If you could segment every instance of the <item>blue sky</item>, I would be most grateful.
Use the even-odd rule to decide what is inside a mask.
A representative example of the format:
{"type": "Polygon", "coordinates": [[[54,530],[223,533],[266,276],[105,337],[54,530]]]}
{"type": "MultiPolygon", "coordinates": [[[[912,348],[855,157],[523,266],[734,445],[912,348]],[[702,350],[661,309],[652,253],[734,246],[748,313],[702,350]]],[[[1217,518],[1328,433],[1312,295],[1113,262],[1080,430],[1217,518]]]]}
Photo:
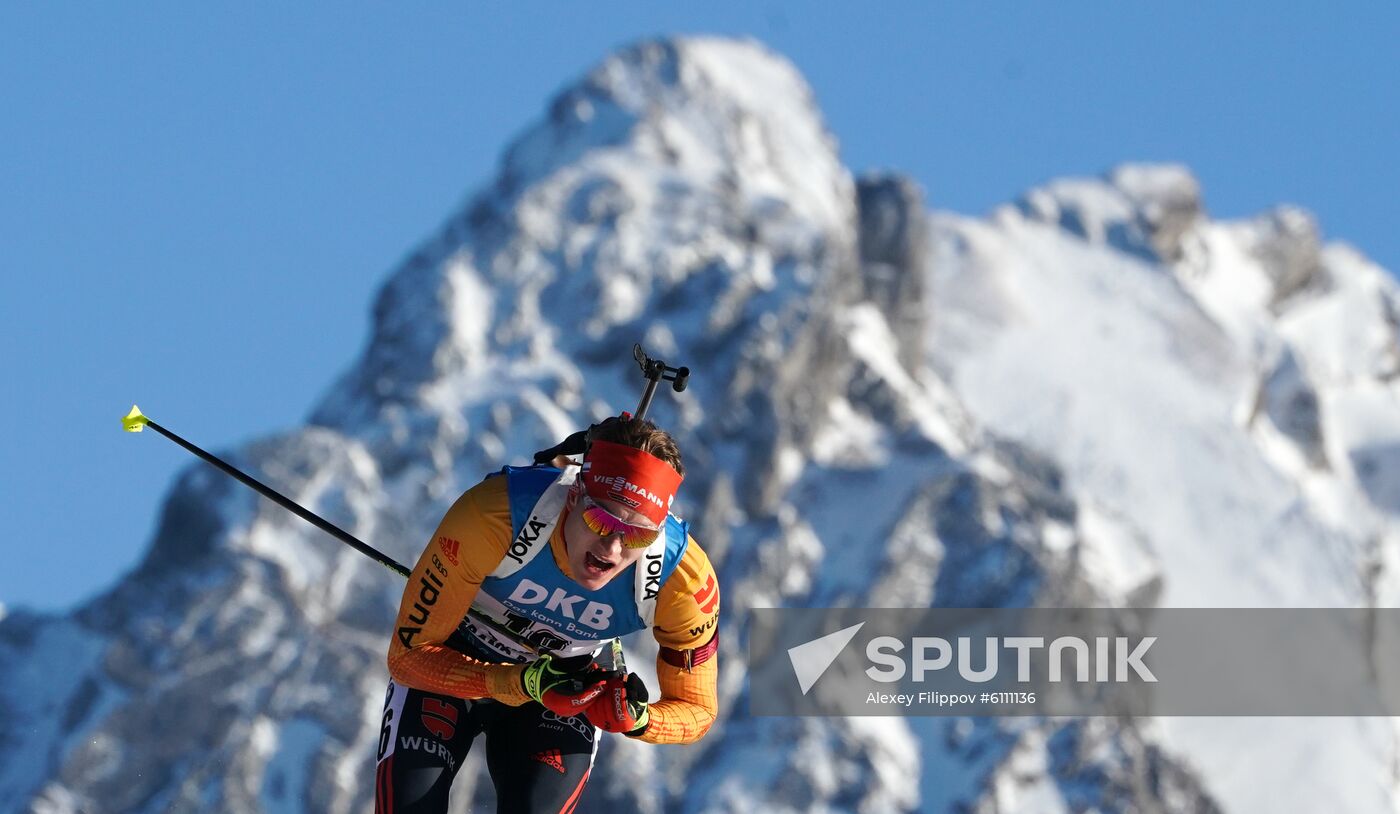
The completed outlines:
{"type": "Polygon", "coordinates": [[[136,563],[154,530],[159,506],[176,473],[194,460],[163,438],[121,434],[118,419],[132,405],[215,451],[294,427],[363,346],[373,294],[394,265],[491,176],[503,145],[542,113],[551,95],[622,43],[671,32],[752,35],[789,57],[807,77],[852,170],[900,169],[922,182],[932,207],[977,215],[1054,176],[1097,174],[1122,161],[1182,161],[1201,178],[1207,207],[1217,217],[1242,217],[1287,201],[1313,211],[1329,239],[1347,240],[1392,271],[1400,268],[1400,232],[1392,222],[1400,179],[1400,5],[1355,4],[1328,11],[1314,4],[932,4],[652,3],[586,4],[0,4],[0,152],[1,374],[12,419],[0,470],[4,535],[0,603],[58,610],[94,594],[136,563]]]}

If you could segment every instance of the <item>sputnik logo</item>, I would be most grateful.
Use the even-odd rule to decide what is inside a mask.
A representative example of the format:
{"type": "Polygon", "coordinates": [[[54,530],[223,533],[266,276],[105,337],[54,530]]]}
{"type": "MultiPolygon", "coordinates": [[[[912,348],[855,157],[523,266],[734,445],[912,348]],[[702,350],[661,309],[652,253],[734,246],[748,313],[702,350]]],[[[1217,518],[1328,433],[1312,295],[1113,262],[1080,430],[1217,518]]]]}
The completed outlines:
{"type": "Polygon", "coordinates": [[[865,623],[862,622],[788,649],[788,655],[802,692],[804,696],[828,669],[865,623]]]}

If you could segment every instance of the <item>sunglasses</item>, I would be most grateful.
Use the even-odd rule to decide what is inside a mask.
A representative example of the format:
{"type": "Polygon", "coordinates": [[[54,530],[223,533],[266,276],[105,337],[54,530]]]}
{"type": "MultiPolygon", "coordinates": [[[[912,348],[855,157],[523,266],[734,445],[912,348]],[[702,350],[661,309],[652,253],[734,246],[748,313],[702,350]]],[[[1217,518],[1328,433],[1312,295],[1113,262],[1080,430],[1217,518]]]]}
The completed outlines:
{"type": "Polygon", "coordinates": [[[620,534],[622,538],[622,544],[628,548],[646,548],[657,538],[659,530],[627,522],[617,517],[584,494],[580,500],[581,517],[586,527],[601,537],[609,537],[620,534]]]}

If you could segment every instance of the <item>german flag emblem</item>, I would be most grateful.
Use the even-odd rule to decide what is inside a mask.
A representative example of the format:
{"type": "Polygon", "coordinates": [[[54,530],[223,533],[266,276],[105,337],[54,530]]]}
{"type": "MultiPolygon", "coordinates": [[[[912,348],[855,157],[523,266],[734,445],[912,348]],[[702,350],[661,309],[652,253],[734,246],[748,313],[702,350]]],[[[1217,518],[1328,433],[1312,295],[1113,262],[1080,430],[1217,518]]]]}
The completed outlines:
{"type": "Polygon", "coordinates": [[[719,595],[714,575],[710,574],[707,579],[705,586],[699,591],[694,594],[694,598],[699,605],[702,613],[708,614],[712,613],[718,603],[719,595]]]}

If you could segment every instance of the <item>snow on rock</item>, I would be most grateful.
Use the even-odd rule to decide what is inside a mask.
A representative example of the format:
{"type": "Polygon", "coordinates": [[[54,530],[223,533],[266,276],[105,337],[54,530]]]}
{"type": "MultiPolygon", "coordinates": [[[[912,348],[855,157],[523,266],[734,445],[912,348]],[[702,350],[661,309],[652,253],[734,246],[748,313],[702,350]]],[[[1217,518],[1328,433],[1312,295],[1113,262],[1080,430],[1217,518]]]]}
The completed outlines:
{"type": "Polygon", "coordinates": [[[1320,468],[1327,466],[1326,452],[1320,419],[1320,409],[1318,395],[1290,348],[1284,347],[1279,359],[1261,382],[1259,408],[1278,431],[1289,440],[1309,467],[1320,468]]]}

